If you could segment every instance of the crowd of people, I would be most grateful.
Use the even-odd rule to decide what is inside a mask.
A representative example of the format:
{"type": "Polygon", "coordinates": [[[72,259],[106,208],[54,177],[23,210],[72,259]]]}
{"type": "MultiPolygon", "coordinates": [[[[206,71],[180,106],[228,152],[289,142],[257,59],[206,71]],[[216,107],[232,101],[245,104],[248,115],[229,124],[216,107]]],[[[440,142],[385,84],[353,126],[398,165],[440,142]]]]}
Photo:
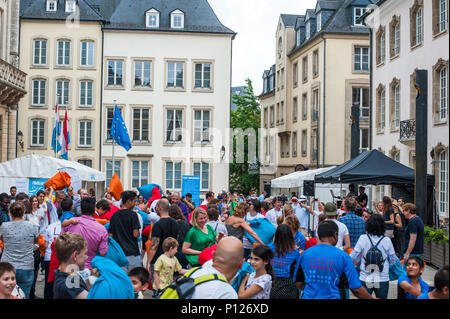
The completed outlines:
{"type": "Polygon", "coordinates": [[[45,273],[44,299],[136,298],[141,300],[148,289],[154,298],[171,298],[186,281],[195,286],[188,298],[213,299],[350,299],[350,290],[355,297],[365,299],[388,299],[389,285],[393,275],[398,283],[398,299],[429,299],[448,298],[448,264],[435,274],[434,286],[430,287],[420,278],[425,266],[421,258],[424,245],[424,225],[413,204],[387,197],[369,209],[368,198],[362,186],[357,194],[352,184],[340,208],[333,202],[324,203],[314,197],[309,203],[306,197],[293,194],[289,201],[284,197],[269,197],[265,191],[259,197],[256,192],[246,196],[224,190],[216,196],[215,192],[207,192],[202,203],[194,203],[191,195],[154,189],[149,199],[135,190],[123,191],[118,200],[108,191],[98,200],[92,190],[80,189],[76,193],[72,187],[56,191],[51,188],[39,191],[33,196],[18,192],[15,187],[0,195],[0,299],[36,299],[36,281],[40,272],[45,273]],[[114,285],[114,289],[108,289],[107,284],[114,285]]]}

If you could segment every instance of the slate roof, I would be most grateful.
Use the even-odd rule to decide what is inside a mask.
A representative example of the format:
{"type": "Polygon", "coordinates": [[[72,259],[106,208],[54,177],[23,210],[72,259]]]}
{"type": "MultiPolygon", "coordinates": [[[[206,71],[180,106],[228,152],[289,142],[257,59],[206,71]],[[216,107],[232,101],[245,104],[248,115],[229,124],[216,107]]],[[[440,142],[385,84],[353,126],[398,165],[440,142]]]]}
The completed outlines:
{"type": "MultiPolygon", "coordinates": [[[[73,13],[65,13],[65,0],[58,0],[57,8],[56,12],[46,12],[46,0],[22,0],[20,4],[20,17],[27,19],[34,19],[57,20],[65,20],[73,13]]],[[[78,0],[79,13],[79,17],[80,21],[102,21],[103,19],[101,15],[91,8],[85,0],[78,0]]]]}
{"type": "Polygon", "coordinates": [[[122,0],[106,24],[104,29],[143,30],[151,30],[146,25],[146,19],[145,12],[152,8],[160,11],[159,28],[151,28],[152,31],[200,32],[203,33],[212,33],[231,34],[235,35],[236,33],[222,24],[217,17],[207,0],[138,0],[122,0]],[[174,29],[170,27],[170,13],[178,8],[185,13],[184,20],[184,29],[174,29]]]}
{"type": "Polygon", "coordinates": [[[339,7],[340,3],[340,1],[334,0],[318,0],[316,5],[316,9],[315,12],[316,13],[321,10],[335,10],[339,7]]]}
{"type": "Polygon", "coordinates": [[[281,14],[280,16],[282,20],[285,27],[291,27],[291,28],[295,27],[297,18],[301,16],[300,15],[286,14],[281,14]]]}
{"type": "MultiPolygon", "coordinates": [[[[334,5],[336,8],[333,14],[329,19],[326,24],[322,26],[321,31],[317,32],[314,32],[308,40],[302,42],[299,46],[295,47],[288,55],[292,55],[306,45],[318,37],[322,34],[327,33],[331,33],[338,34],[336,33],[351,34],[365,34],[369,35],[369,29],[365,26],[353,26],[352,16],[353,12],[352,9],[352,5],[356,0],[344,0],[324,1],[318,0],[320,5],[326,5],[330,10],[334,5]],[[330,2],[336,2],[333,4],[330,2]]],[[[296,30],[299,28],[304,26],[304,18],[297,21],[296,30]]],[[[371,3],[375,2],[375,0],[367,0],[371,3]]]]}

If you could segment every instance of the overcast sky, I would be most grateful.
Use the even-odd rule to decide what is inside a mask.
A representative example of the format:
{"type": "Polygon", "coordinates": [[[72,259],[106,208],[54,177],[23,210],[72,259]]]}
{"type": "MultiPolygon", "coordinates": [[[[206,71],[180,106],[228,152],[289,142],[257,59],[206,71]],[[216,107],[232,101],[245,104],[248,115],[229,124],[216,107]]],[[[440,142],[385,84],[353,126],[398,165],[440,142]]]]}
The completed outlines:
{"type": "Polygon", "coordinates": [[[245,85],[245,80],[248,76],[252,81],[254,88],[255,95],[259,95],[262,91],[262,75],[265,69],[269,69],[271,65],[275,63],[275,35],[277,24],[280,14],[305,14],[306,9],[315,8],[316,0],[208,0],[211,6],[222,24],[236,32],[237,36],[233,42],[233,53],[232,86],[238,86],[245,85]]]}

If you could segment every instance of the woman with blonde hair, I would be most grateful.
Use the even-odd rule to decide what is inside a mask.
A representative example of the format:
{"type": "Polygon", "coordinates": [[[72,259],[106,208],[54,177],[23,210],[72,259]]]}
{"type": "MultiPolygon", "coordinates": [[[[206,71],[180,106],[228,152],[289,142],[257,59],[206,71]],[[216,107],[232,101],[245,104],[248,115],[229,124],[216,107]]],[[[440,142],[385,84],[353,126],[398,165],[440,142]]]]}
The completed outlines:
{"type": "Polygon", "coordinates": [[[265,245],[259,237],[253,230],[248,223],[244,219],[246,215],[248,210],[248,206],[246,202],[241,202],[234,208],[233,215],[228,218],[226,222],[226,226],[229,236],[233,236],[236,237],[242,241],[244,236],[244,231],[246,231],[259,243],[265,245]]]}
{"type": "Polygon", "coordinates": [[[213,245],[221,239],[225,234],[221,232],[217,233],[211,226],[206,224],[208,220],[208,216],[206,211],[202,207],[198,207],[193,211],[190,224],[193,226],[186,234],[182,248],[182,253],[185,254],[187,261],[193,266],[199,266],[198,257],[201,252],[205,249],[213,245]]]}
{"type": "Polygon", "coordinates": [[[278,226],[284,223],[285,223],[286,217],[293,215],[294,215],[294,211],[293,207],[289,204],[285,204],[283,208],[283,210],[282,215],[279,216],[277,220],[277,224],[278,226]]]}
{"type": "Polygon", "coordinates": [[[283,223],[284,224],[288,225],[291,230],[294,237],[295,242],[301,254],[305,249],[306,243],[306,240],[302,233],[299,231],[300,227],[300,223],[297,217],[293,214],[292,215],[288,215],[283,223]]]}

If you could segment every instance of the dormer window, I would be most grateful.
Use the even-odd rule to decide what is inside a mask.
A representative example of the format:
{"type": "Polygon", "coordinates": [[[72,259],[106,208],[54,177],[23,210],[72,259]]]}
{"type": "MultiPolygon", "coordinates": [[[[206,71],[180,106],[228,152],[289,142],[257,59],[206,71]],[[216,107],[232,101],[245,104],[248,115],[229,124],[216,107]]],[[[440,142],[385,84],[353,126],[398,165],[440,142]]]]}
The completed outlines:
{"type": "Polygon", "coordinates": [[[362,20],[358,22],[358,20],[368,9],[369,8],[361,7],[356,7],[354,8],[353,17],[353,25],[356,26],[363,26],[362,20]]]}
{"type": "Polygon", "coordinates": [[[183,12],[179,10],[176,10],[171,13],[171,28],[184,28],[184,14],[183,12]]]}
{"type": "Polygon", "coordinates": [[[306,39],[307,41],[310,37],[310,22],[309,20],[306,24],[306,39]]]}
{"type": "Polygon", "coordinates": [[[317,32],[321,31],[322,23],[322,12],[320,12],[319,14],[318,12],[317,19],[316,30],[317,32]]]}
{"type": "Polygon", "coordinates": [[[76,11],[76,1],[74,0],[66,0],[65,11],[67,13],[72,13],[76,11]]]}
{"type": "Polygon", "coordinates": [[[159,26],[159,12],[155,9],[151,9],[146,12],[146,26],[152,28],[158,28],[159,26]]]}
{"type": "Polygon", "coordinates": [[[51,12],[56,12],[57,10],[57,0],[47,0],[46,7],[46,11],[51,12]]]}
{"type": "Polygon", "coordinates": [[[299,46],[301,41],[301,33],[299,28],[296,32],[296,46],[299,46]]]}

